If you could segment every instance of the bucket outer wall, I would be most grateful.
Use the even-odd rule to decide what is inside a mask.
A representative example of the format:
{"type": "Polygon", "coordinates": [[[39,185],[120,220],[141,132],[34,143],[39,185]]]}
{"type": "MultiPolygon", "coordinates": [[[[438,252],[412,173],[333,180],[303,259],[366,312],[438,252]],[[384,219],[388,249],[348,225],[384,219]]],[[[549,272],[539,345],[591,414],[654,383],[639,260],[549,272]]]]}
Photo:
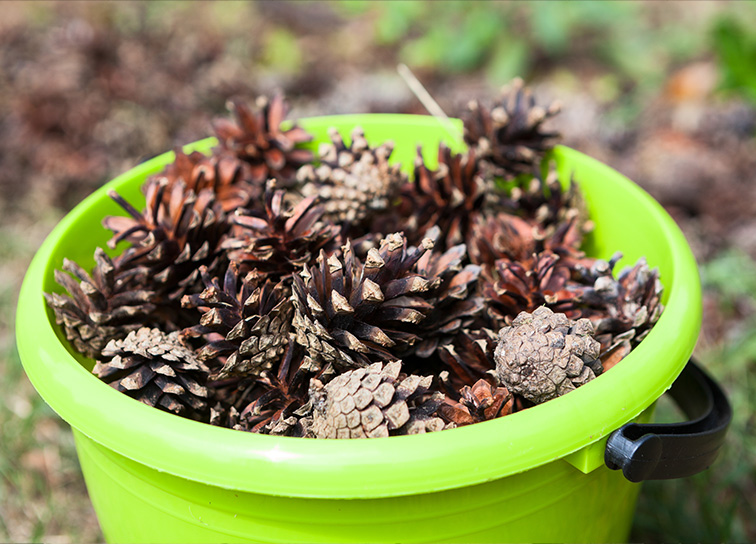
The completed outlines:
{"type": "Polygon", "coordinates": [[[433,493],[374,499],[293,498],[239,492],[202,484],[151,469],[117,454],[75,431],[77,450],[90,495],[107,542],[349,542],[624,542],[628,537],[640,484],[629,483],[620,473],[603,467],[584,475],[564,461],[558,460],[522,473],[485,483],[433,493]]]}
{"type": "MultiPolygon", "coordinates": [[[[105,192],[114,187],[128,200],[138,203],[141,182],[173,158],[169,153],[124,174],[88,198],[59,224],[37,253],[22,287],[17,316],[18,347],[27,374],[41,395],[74,429],[88,488],[106,536],[111,540],[190,541],[192,532],[180,533],[187,524],[195,528],[198,540],[309,541],[502,541],[618,541],[626,538],[638,488],[596,461],[604,455],[601,444],[611,432],[641,414],[670,386],[693,350],[700,326],[701,302],[697,268],[687,243],[672,219],[648,195],[617,172],[571,149],[559,147],[552,154],[563,180],[573,174],[585,193],[596,229],[588,243],[592,255],[607,258],[620,249],[626,254],[620,268],[645,255],[651,265],[659,268],[665,288],[666,311],[650,334],[624,361],[605,374],[568,395],[506,418],[428,435],[357,441],[319,441],[251,435],[182,419],[141,404],[113,390],[88,372],[92,363],[71,352],[44,303],[42,292],[56,290],[52,270],[61,267],[64,256],[89,267],[95,245],[104,246],[109,233],[98,226],[104,215],[121,213],[105,192]],[[578,521],[586,510],[591,513],[584,523],[578,521]]],[[[397,146],[392,158],[410,166],[419,142],[430,163],[440,138],[461,149],[433,118],[395,115],[363,115],[302,120],[302,124],[323,142],[328,126],[337,126],[344,135],[359,123],[373,144],[392,138],[397,146]]],[[[207,151],[215,142],[207,139],[193,147],[207,151]]]]}

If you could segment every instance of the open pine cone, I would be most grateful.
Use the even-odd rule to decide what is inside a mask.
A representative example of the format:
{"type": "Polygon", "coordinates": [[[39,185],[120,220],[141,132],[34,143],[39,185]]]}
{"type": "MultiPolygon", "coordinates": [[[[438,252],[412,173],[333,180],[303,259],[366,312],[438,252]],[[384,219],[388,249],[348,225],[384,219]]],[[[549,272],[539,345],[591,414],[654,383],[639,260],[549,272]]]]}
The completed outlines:
{"type": "Polygon", "coordinates": [[[159,174],[154,178],[165,178],[167,182],[167,188],[163,196],[168,197],[171,193],[172,186],[180,180],[185,184],[186,188],[198,193],[204,189],[211,189],[215,195],[217,201],[224,211],[228,212],[240,207],[245,207],[252,201],[258,199],[262,192],[262,185],[249,182],[251,176],[248,165],[229,152],[207,155],[195,151],[186,155],[180,148],[175,150],[175,159],[159,174]]]}
{"type": "Polygon", "coordinates": [[[140,268],[151,289],[167,296],[169,300],[179,301],[183,295],[201,287],[199,267],[206,266],[214,272],[220,268],[220,242],[229,228],[223,210],[216,202],[213,190],[203,189],[198,194],[186,188],[182,180],[173,183],[167,195],[168,180],[164,178],[154,178],[147,183],[145,190],[147,202],[144,212],[140,212],[114,191],[108,193],[130,216],[108,216],[103,221],[104,226],[114,232],[107,245],[114,249],[120,241],[126,241],[130,244],[119,258],[121,268],[140,268]]]}
{"type": "Polygon", "coordinates": [[[496,261],[494,270],[484,268],[482,292],[487,304],[487,318],[490,328],[496,330],[508,324],[522,311],[531,312],[544,305],[555,311],[563,313],[571,312],[577,303],[578,292],[568,289],[571,271],[557,254],[548,251],[533,255],[529,259],[520,261],[503,258],[496,261]]]}
{"type": "Polygon", "coordinates": [[[290,208],[285,201],[286,191],[278,189],[275,180],[269,180],[264,195],[264,210],[260,212],[238,209],[230,219],[233,226],[229,235],[222,243],[222,248],[230,261],[238,263],[242,271],[255,270],[268,275],[273,279],[277,280],[299,271],[307,264],[312,262],[321,249],[331,250],[336,243],[340,228],[330,222],[323,219],[324,207],[318,203],[317,197],[313,196],[302,200],[290,208]]]}
{"type": "Polygon", "coordinates": [[[477,161],[473,149],[465,154],[454,154],[445,144],[441,143],[438,150],[438,167],[434,170],[429,169],[424,162],[420,148],[416,159],[413,181],[404,184],[401,191],[402,197],[400,212],[406,221],[406,228],[411,241],[419,240],[426,235],[431,228],[436,227],[443,233],[438,242],[440,248],[450,248],[465,241],[475,219],[484,207],[487,197],[491,195],[490,186],[480,174],[477,161]]]}
{"type": "Polygon", "coordinates": [[[407,248],[405,239],[399,234],[388,237],[382,244],[381,250],[371,249],[364,264],[356,258],[348,242],[341,255],[335,254],[329,258],[322,251],[314,268],[306,267],[301,275],[294,277],[293,296],[295,311],[293,324],[297,337],[315,368],[329,363],[342,368],[365,366],[377,360],[391,360],[396,358],[391,349],[397,346],[401,349],[408,348],[419,339],[417,335],[407,331],[408,327],[422,320],[431,306],[422,297],[429,287],[429,280],[409,270],[428,248],[407,248]]]}
{"type": "Polygon", "coordinates": [[[578,268],[582,275],[579,285],[573,288],[580,300],[579,314],[593,321],[596,332],[596,339],[600,341],[602,348],[602,362],[612,365],[625,356],[646,337],[660,317],[664,307],[661,303],[662,287],[657,269],[651,269],[642,257],[634,266],[624,268],[615,278],[612,271],[621,254],[617,254],[609,262],[597,260],[591,268],[578,268]]]}
{"type": "MultiPolygon", "coordinates": [[[[462,265],[466,255],[465,244],[460,244],[442,253],[434,251],[427,252],[419,259],[415,269],[421,276],[433,279],[429,289],[428,302],[432,307],[418,326],[420,341],[415,347],[414,352],[418,357],[427,358],[435,354],[440,347],[451,343],[456,334],[464,328],[469,328],[483,312],[485,307],[484,298],[475,295],[481,268],[472,264],[462,265]]],[[[432,241],[436,238],[438,229],[434,229],[429,233],[432,241]]]]}
{"type": "Polygon", "coordinates": [[[248,379],[244,379],[240,384],[244,390],[243,397],[244,405],[234,426],[238,430],[274,435],[303,437],[308,434],[311,425],[312,405],[308,397],[310,378],[316,380],[320,377],[326,379],[332,376],[329,368],[314,372],[305,366],[301,349],[290,339],[277,367],[265,371],[250,384],[248,379]]]}
{"type": "Polygon", "coordinates": [[[158,294],[143,287],[136,276],[137,270],[119,270],[118,265],[100,247],[95,250],[95,265],[91,275],[75,263],[67,259],[63,260],[63,271],[55,270],[55,281],[65,288],[71,296],[44,293],[48,303],[53,309],[57,323],[63,326],[64,333],[76,350],[88,357],[95,359],[99,357],[102,349],[113,339],[125,337],[129,332],[137,330],[145,324],[159,320],[156,315],[158,294]]]}
{"type": "Polygon", "coordinates": [[[295,311],[293,323],[298,342],[304,347],[315,368],[329,363],[341,369],[364,366],[377,361],[388,361],[411,355],[419,346],[427,357],[443,340],[444,333],[451,334],[474,317],[483,308],[467,287],[476,279],[476,270],[463,269],[457,272],[454,267],[455,251],[432,258],[423,258],[434,247],[431,238],[424,239],[420,247],[410,246],[403,234],[393,233],[382,240],[379,249],[371,249],[363,263],[355,256],[348,242],[343,250],[328,257],[322,252],[315,268],[306,267],[301,275],[294,277],[293,296],[295,311]],[[424,329],[420,323],[431,315],[436,328],[424,329]],[[442,312],[434,314],[436,304],[442,312]]]}
{"type": "Polygon", "coordinates": [[[174,413],[197,419],[204,419],[207,414],[209,393],[206,384],[209,371],[196,357],[193,351],[183,343],[178,332],[166,334],[157,329],[142,328],[130,333],[123,340],[112,340],[102,351],[102,357],[93,368],[93,373],[111,386],[143,403],[174,413]]]}
{"type": "Polygon", "coordinates": [[[480,379],[471,386],[465,385],[460,389],[458,401],[447,397],[438,409],[438,413],[444,420],[459,426],[490,420],[507,415],[512,412],[514,404],[514,398],[505,387],[496,387],[482,379],[480,379]]]}
{"type": "Polygon", "coordinates": [[[522,173],[532,173],[547,150],[551,148],[558,137],[558,133],[546,131],[542,124],[560,111],[561,106],[556,102],[547,107],[537,105],[530,89],[525,86],[522,79],[517,78],[502,89],[500,99],[490,109],[480,104],[477,100],[471,101],[464,116],[465,140],[475,151],[478,158],[485,162],[491,175],[509,178],[522,173]]]}
{"type": "Polygon", "coordinates": [[[206,342],[198,352],[199,359],[215,366],[222,364],[214,378],[219,380],[232,376],[256,377],[279,362],[289,341],[289,333],[293,308],[289,299],[290,289],[285,283],[275,284],[251,272],[240,279],[237,265],[230,263],[222,287],[216,278],[210,279],[206,269],[202,269],[205,288],[200,294],[183,296],[182,306],[198,308],[203,312],[199,325],[183,330],[186,337],[203,336],[206,342]]]}
{"type": "Polygon", "coordinates": [[[296,146],[309,141],[313,138],[299,126],[294,125],[287,129],[280,127],[287,113],[284,99],[281,94],[276,94],[272,99],[262,96],[257,99],[255,111],[239,100],[231,101],[229,106],[236,118],[236,123],[224,118],[215,120],[214,127],[221,149],[227,150],[249,165],[249,177],[251,182],[262,187],[267,179],[276,178],[283,184],[290,184],[294,179],[297,169],[312,160],[312,153],[308,150],[296,146]]]}
{"type": "Polygon", "coordinates": [[[438,374],[443,377],[441,381],[448,396],[456,397],[459,389],[466,385],[476,382],[495,370],[494,351],[496,346],[497,336],[492,330],[483,327],[473,330],[463,330],[458,333],[450,344],[443,345],[438,351],[438,355],[445,369],[438,374]]]}

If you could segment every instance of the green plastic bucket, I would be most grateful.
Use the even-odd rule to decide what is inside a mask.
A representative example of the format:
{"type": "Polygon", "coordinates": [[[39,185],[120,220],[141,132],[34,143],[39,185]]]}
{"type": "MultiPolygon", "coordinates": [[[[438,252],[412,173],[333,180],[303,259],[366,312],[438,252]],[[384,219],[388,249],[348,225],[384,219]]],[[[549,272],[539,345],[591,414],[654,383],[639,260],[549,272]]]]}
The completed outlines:
{"type": "MultiPolygon", "coordinates": [[[[665,312],[647,338],[621,363],[597,379],[563,397],[501,419],[437,433],[365,440],[311,440],[250,434],[198,423],[145,406],[107,386],[89,372],[92,362],[75,354],[57,327],[41,293],[56,290],[53,273],[65,257],[90,266],[95,246],[104,246],[110,234],[99,224],[104,215],[121,213],[106,193],[113,188],[136,203],[143,180],[173,158],[165,153],[120,176],[86,199],[61,221],[41,247],[30,266],[21,291],[17,316],[17,344],[27,375],[46,402],[72,426],[87,487],[106,539],[113,542],[361,542],[624,541],[628,536],[639,487],[603,464],[607,436],[627,422],[648,420],[656,400],[669,388],[688,360],[697,338],[701,316],[701,297],[697,266],[682,233],[658,203],[626,178],[606,166],[572,149],[558,147],[552,155],[565,179],[572,173],[586,194],[596,229],[587,246],[592,255],[607,258],[618,249],[626,255],[619,267],[645,256],[652,267],[658,267],[665,287],[665,312]]],[[[373,143],[392,138],[396,145],[393,158],[410,167],[419,143],[431,159],[441,138],[459,150],[462,145],[431,117],[395,115],[364,115],[304,119],[300,123],[324,142],[328,126],[337,126],[345,136],[358,124],[373,143]]],[[[207,151],[215,141],[203,140],[190,147],[207,151]]]]}

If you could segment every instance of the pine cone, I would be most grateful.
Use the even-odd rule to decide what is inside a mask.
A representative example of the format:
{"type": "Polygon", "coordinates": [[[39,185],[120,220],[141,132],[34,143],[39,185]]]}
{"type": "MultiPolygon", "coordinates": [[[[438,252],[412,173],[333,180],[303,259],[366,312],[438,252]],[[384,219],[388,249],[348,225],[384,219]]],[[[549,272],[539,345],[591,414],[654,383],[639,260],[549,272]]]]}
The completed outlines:
{"type": "Polygon", "coordinates": [[[255,112],[241,101],[232,101],[229,106],[236,118],[236,123],[226,119],[219,119],[214,122],[214,127],[221,149],[227,150],[249,165],[250,181],[260,187],[268,178],[277,178],[282,184],[287,185],[294,180],[297,169],[312,160],[312,153],[306,149],[298,148],[297,145],[311,140],[312,136],[296,125],[284,130],[280,127],[286,115],[286,106],[282,94],[276,94],[272,99],[262,96],[257,99],[255,112]]]}
{"type": "Polygon", "coordinates": [[[64,333],[75,349],[87,357],[97,359],[101,351],[112,339],[125,337],[129,332],[137,330],[145,323],[155,320],[157,294],[142,287],[135,270],[122,271],[99,247],[94,253],[95,263],[91,276],[77,264],[67,259],[63,260],[63,270],[71,275],[55,270],[55,281],[65,288],[70,296],[53,293],[44,295],[49,306],[54,310],[56,322],[63,327],[64,333]]]}
{"type": "Polygon", "coordinates": [[[407,181],[407,176],[402,172],[399,164],[390,165],[388,161],[393,150],[393,145],[389,142],[374,148],[369,147],[361,128],[357,127],[351,133],[351,144],[347,147],[336,129],[328,130],[333,143],[320,146],[320,166],[304,165],[297,173],[297,181],[302,184],[300,191],[305,198],[318,196],[323,204],[325,217],[335,223],[361,224],[370,216],[389,208],[398,194],[400,187],[407,181]]]}
{"type": "Polygon", "coordinates": [[[513,412],[514,400],[512,394],[504,387],[497,387],[493,386],[483,379],[479,379],[472,387],[466,385],[461,388],[458,401],[447,397],[438,409],[439,416],[444,420],[459,426],[485,421],[505,416],[513,412]]]}
{"type": "Polygon", "coordinates": [[[581,245],[584,235],[593,229],[593,224],[590,220],[586,204],[577,184],[572,179],[565,190],[554,167],[550,164],[550,170],[545,177],[538,173],[530,178],[524,178],[511,191],[508,197],[501,199],[500,204],[503,209],[520,216],[534,226],[534,238],[546,249],[551,249],[559,253],[577,251],[581,245]]]}
{"type": "Polygon", "coordinates": [[[153,178],[165,178],[168,183],[163,197],[170,197],[172,186],[179,180],[183,181],[187,189],[198,193],[204,189],[212,190],[218,203],[224,211],[228,212],[240,207],[245,207],[262,196],[263,188],[261,184],[253,184],[247,181],[250,177],[249,166],[229,152],[221,151],[208,156],[196,151],[186,155],[179,147],[175,152],[175,158],[173,162],[166,166],[164,170],[153,178]]]}
{"type": "Polygon", "coordinates": [[[483,378],[495,369],[493,354],[496,346],[497,336],[492,330],[483,327],[475,330],[464,330],[457,334],[452,343],[442,346],[437,352],[446,369],[442,383],[448,396],[457,397],[456,392],[462,387],[483,378]]]}
{"type": "Polygon", "coordinates": [[[570,320],[563,314],[555,313],[545,307],[540,307],[532,313],[522,312],[512,321],[512,325],[501,330],[495,353],[496,368],[499,379],[510,391],[538,404],[565,394],[593,379],[602,372],[599,356],[601,344],[593,338],[594,330],[589,319],[570,320]]]}
{"type": "Polygon", "coordinates": [[[629,342],[635,347],[649,332],[660,316],[663,309],[661,302],[663,287],[659,279],[658,269],[650,269],[644,257],[632,267],[627,267],[621,271],[616,279],[612,276],[612,269],[621,256],[618,252],[609,262],[599,260],[592,269],[582,268],[584,287],[575,289],[579,292],[581,304],[581,316],[591,319],[596,330],[596,336],[602,345],[602,351],[608,350],[619,342],[629,342]]]}
{"type": "Polygon", "coordinates": [[[410,428],[416,433],[444,429],[444,423],[439,418],[429,421],[425,412],[413,422],[412,414],[416,405],[421,405],[431,385],[432,377],[411,375],[401,378],[401,362],[397,360],[385,364],[377,363],[341,374],[324,386],[319,381],[313,380],[313,413],[312,432],[316,438],[372,438],[400,434],[410,428]]]}
{"type": "Polygon", "coordinates": [[[530,89],[525,87],[522,79],[516,78],[507,86],[502,89],[501,97],[490,110],[473,100],[469,105],[467,113],[463,117],[466,143],[475,150],[477,157],[485,162],[493,176],[511,177],[523,173],[532,173],[546,151],[553,147],[555,140],[559,137],[558,133],[545,131],[542,126],[544,122],[558,113],[561,107],[558,103],[553,103],[547,108],[536,105],[530,89]]]}
{"type": "Polygon", "coordinates": [[[338,242],[339,227],[322,219],[324,207],[317,203],[317,197],[310,197],[300,201],[291,209],[287,209],[285,201],[286,190],[276,190],[276,184],[272,180],[267,183],[265,194],[265,210],[261,217],[243,210],[237,210],[230,220],[233,224],[230,236],[221,244],[229,260],[239,263],[242,271],[258,270],[277,280],[288,276],[292,273],[301,271],[304,265],[313,261],[320,249],[329,249],[338,242]]]}
{"type": "Polygon", "coordinates": [[[495,262],[495,270],[483,269],[482,294],[487,303],[487,319],[491,327],[496,330],[507,324],[522,311],[531,312],[540,306],[545,305],[557,312],[573,315],[580,291],[568,289],[570,277],[570,269],[556,254],[546,251],[539,254],[535,254],[525,261],[511,261],[503,258],[495,262]]]}
{"type": "MultiPolygon", "coordinates": [[[[450,343],[460,330],[469,327],[485,309],[485,303],[482,297],[476,296],[476,286],[481,270],[479,266],[471,264],[461,266],[466,256],[466,248],[464,243],[451,248],[443,253],[428,251],[420,258],[414,270],[423,277],[433,278],[429,290],[428,301],[432,308],[418,325],[418,334],[422,339],[415,347],[414,352],[418,357],[427,358],[434,354],[439,347],[450,343]]],[[[436,241],[438,228],[431,230],[429,238],[436,241]]]]}
{"type": "Polygon", "coordinates": [[[206,342],[198,353],[199,359],[209,364],[219,358],[222,365],[213,378],[219,381],[232,376],[255,377],[279,363],[289,342],[289,334],[293,309],[290,299],[290,288],[284,283],[274,284],[251,272],[240,279],[237,264],[231,263],[227,269],[222,288],[216,278],[210,279],[205,268],[201,271],[206,288],[202,293],[195,295],[185,295],[181,306],[200,309],[203,313],[199,325],[184,330],[184,336],[194,337],[203,336],[206,342]]]}
{"type": "Polygon", "coordinates": [[[142,214],[113,190],[109,194],[131,217],[110,216],[103,219],[103,225],[115,233],[107,245],[114,249],[120,241],[128,241],[130,245],[119,258],[120,267],[142,269],[149,287],[172,301],[179,301],[183,295],[201,288],[199,267],[204,265],[213,272],[220,267],[220,242],[228,227],[223,210],[216,204],[213,192],[209,189],[204,189],[198,194],[186,189],[183,181],[179,180],[171,187],[170,194],[166,194],[168,180],[157,178],[149,181],[146,186],[146,209],[142,214]]]}
{"type": "Polygon", "coordinates": [[[438,169],[430,170],[424,163],[420,148],[415,162],[414,181],[405,183],[402,189],[402,201],[399,212],[406,222],[403,227],[409,233],[410,241],[420,240],[433,227],[438,226],[443,234],[438,244],[438,249],[446,249],[466,241],[474,219],[484,207],[487,195],[493,190],[479,174],[477,161],[472,150],[465,154],[453,154],[445,144],[441,143],[438,150],[438,169]]]}
{"type": "Polygon", "coordinates": [[[308,386],[311,377],[327,379],[332,375],[324,369],[314,373],[304,365],[301,351],[292,340],[290,341],[278,366],[266,371],[252,383],[246,386],[241,399],[236,402],[244,406],[239,415],[238,422],[233,428],[244,431],[268,434],[303,437],[308,433],[311,425],[312,404],[308,402],[308,386]]]}
{"type": "Polygon", "coordinates": [[[497,260],[504,259],[511,261],[522,261],[531,258],[533,253],[537,252],[536,229],[533,224],[518,216],[502,212],[495,215],[477,215],[467,241],[470,260],[474,263],[490,269],[495,266],[497,260]]]}
{"type": "Polygon", "coordinates": [[[205,385],[209,370],[195,357],[194,352],[185,345],[177,332],[166,334],[158,329],[144,328],[129,333],[124,340],[111,340],[102,351],[102,359],[94,366],[93,373],[116,389],[146,404],[177,414],[204,420],[208,410],[208,390],[205,385]]]}
{"type": "Polygon", "coordinates": [[[297,335],[297,341],[307,350],[306,358],[314,369],[329,363],[341,369],[365,366],[378,360],[389,361],[397,358],[396,354],[408,352],[419,339],[416,326],[432,308],[427,299],[432,280],[414,272],[413,268],[424,253],[432,247],[432,242],[427,238],[421,248],[407,247],[406,239],[399,233],[386,236],[379,249],[371,249],[364,264],[355,257],[349,241],[340,253],[327,258],[322,251],[314,268],[305,267],[301,275],[294,275],[293,296],[295,311],[293,324],[297,335]]]}

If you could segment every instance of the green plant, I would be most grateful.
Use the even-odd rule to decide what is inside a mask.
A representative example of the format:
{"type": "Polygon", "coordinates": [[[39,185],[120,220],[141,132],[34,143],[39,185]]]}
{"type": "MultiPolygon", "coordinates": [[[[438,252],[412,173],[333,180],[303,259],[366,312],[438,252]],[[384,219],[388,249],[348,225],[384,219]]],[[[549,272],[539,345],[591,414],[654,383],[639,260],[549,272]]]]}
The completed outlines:
{"type": "Polygon", "coordinates": [[[604,68],[617,73],[627,84],[656,89],[662,83],[671,65],[699,55],[704,46],[689,29],[700,31],[701,22],[672,23],[655,20],[651,6],[645,4],[578,1],[549,3],[457,1],[435,2],[414,1],[381,3],[359,2],[332,2],[334,9],[350,17],[372,17],[375,41],[382,46],[395,48],[399,60],[411,66],[422,67],[450,75],[482,71],[492,83],[509,79],[516,75],[530,75],[546,67],[583,60],[592,63],[598,60],[604,68]],[[657,31],[664,24],[664,32],[657,31]]]}
{"type": "Polygon", "coordinates": [[[756,64],[756,33],[746,27],[732,16],[726,16],[718,20],[712,28],[712,44],[718,58],[721,76],[720,89],[742,95],[750,101],[756,102],[756,72],[753,68],[756,64]]]}

